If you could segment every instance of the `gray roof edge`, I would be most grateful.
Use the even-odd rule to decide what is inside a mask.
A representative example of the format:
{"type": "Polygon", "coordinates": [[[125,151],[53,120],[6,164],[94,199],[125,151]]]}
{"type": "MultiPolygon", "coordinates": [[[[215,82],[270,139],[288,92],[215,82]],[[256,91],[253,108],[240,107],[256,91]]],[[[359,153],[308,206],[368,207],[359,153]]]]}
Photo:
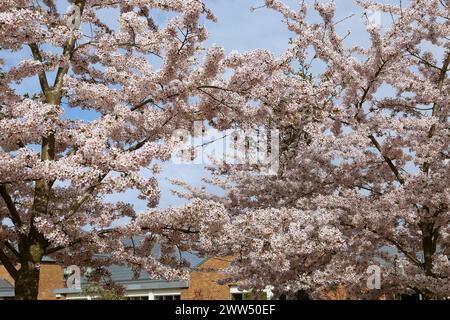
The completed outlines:
{"type": "Polygon", "coordinates": [[[0,291],[0,298],[10,297],[14,297],[15,295],[14,291],[13,290],[11,291],[4,291],[6,292],[0,291]]]}
{"type": "Polygon", "coordinates": [[[4,288],[0,288],[0,298],[7,297],[14,297],[15,295],[14,289],[13,287],[9,288],[8,288],[2,287],[4,288]]]}
{"type": "Polygon", "coordinates": [[[127,291],[136,290],[162,289],[187,288],[189,287],[189,282],[187,281],[180,281],[166,282],[160,281],[162,282],[154,282],[130,284],[125,284],[126,289],[127,291]]]}
{"type": "MultiPolygon", "coordinates": [[[[179,288],[181,289],[189,287],[189,281],[172,281],[168,282],[164,281],[160,281],[142,282],[140,281],[135,283],[115,282],[124,286],[127,291],[141,290],[164,289],[170,289],[179,288]]],[[[82,292],[82,289],[64,288],[59,289],[54,289],[52,293],[59,294],[78,294],[82,292]]]]}
{"type": "Polygon", "coordinates": [[[15,287],[8,281],[2,278],[0,278],[0,290],[4,289],[8,289],[13,288],[15,287]]]}
{"type": "Polygon", "coordinates": [[[53,293],[58,294],[69,294],[74,293],[72,294],[80,293],[83,291],[80,289],[63,288],[60,289],[55,289],[54,288],[53,293]]]}

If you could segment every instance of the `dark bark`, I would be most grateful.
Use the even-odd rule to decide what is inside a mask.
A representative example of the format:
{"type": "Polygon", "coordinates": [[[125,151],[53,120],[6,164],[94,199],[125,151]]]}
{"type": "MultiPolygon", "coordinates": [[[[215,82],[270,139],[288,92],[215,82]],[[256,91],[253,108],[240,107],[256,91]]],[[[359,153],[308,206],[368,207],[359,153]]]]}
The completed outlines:
{"type": "Polygon", "coordinates": [[[15,281],[15,298],[18,300],[37,300],[38,296],[39,286],[39,277],[40,273],[37,264],[33,263],[27,263],[18,271],[18,275],[15,281]]]}
{"type": "MultiPolygon", "coordinates": [[[[40,266],[44,253],[44,246],[40,243],[29,238],[20,240],[18,245],[21,256],[19,260],[20,264],[20,269],[17,271],[15,279],[15,298],[18,300],[37,300],[39,291],[40,266]]],[[[30,235],[36,235],[35,232],[30,232],[30,235]]]]}
{"type": "Polygon", "coordinates": [[[436,241],[438,234],[434,227],[434,223],[420,223],[420,228],[422,232],[422,244],[424,257],[423,268],[427,276],[434,276],[432,271],[433,265],[432,258],[436,251],[436,241]]]}

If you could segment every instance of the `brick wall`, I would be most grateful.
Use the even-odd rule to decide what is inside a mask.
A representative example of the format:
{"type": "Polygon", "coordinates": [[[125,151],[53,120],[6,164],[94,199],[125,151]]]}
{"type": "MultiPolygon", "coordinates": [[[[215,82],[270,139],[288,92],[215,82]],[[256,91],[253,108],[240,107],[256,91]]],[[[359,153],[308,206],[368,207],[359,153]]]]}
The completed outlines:
{"type": "Polygon", "coordinates": [[[338,286],[338,288],[334,291],[325,292],[320,295],[320,298],[324,300],[347,300],[348,298],[348,296],[346,288],[343,286],[338,286]]]}
{"type": "MultiPolygon", "coordinates": [[[[38,300],[55,300],[56,298],[52,290],[59,288],[64,288],[63,268],[59,265],[52,263],[42,263],[41,266],[39,286],[38,300]]],[[[13,280],[5,269],[1,264],[0,266],[0,278],[4,279],[12,284],[14,284],[13,280]]]]}
{"type": "Polygon", "coordinates": [[[227,257],[219,258],[216,257],[208,259],[198,266],[190,273],[189,288],[181,290],[181,300],[231,300],[230,288],[227,284],[223,285],[218,284],[217,281],[228,277],[220,271],[229,266],[232,260],[232,257],[227,257]]]}
{"type": "Polygon", "coordinates": [[[1,278],[12,284],[14,283],[13,279],[11,277],[8,272],[7,272],[3,266],[3,265],[0,264],[0,278],[1,278]]]}
{"type": "Polygon", "coordinates": [[[41,268],[40,279],[39,286],[40,284],[38,299],[41,300],[55,300],[56,298],[53,292],[54,289],[59,289],[65,287],[63,272],[63,267],[57,264],[44,264],[41,268]]]}

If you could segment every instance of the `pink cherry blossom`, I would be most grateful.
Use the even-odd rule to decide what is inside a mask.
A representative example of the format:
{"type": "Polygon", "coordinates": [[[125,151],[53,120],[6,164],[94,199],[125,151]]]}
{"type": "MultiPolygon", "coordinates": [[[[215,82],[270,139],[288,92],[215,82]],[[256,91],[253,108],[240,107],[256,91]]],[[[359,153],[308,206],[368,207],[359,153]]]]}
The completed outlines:
{"type": "MultiPolygon", "coordinates": [[[[205,48],[203,44],[208,35],[205,27],[201,22],[204,18],[215,21],[215,16],[201,0],[135,0],[119,1],[77,0],[68,2],[67,12],[61,12],[55,1],[7,0],[0,3],[0,54],[8,54],[8,65],[1,59],[0,96],[0,261],[15,280],[16,297],[24,299],[36,298],[39,278],[39,264],[44,256],[50,256],[63,265],[77,264],[84,268],[106,266],[112,263],[131,265],[136,272],[144,268],[152,277],[169,279],[185,275],[188,265],[178,259],[178,250],[190,249],[183,239],[170,235],[185,229],[171,229],[170,212],[155,213],[160,197],[157,179],[159,162],[170,159],[174,146],[170,139],[174,130],[188,127],[197,119],[219,120],[222,124],[246,112],[246,101],[235,89],[237,78],[230,82],[224,75],[229,63],[220,47],[205,48]],[[105,201],[106,196],[133,190],[151,211],[139,214],[131,204],[105,201]],[[168,23],[156,24],[152,17],[154,8],[167,14],[168,23]],[[22,81],[34,79],[37,91],[24,95],[22,81]],[[100,13],[104,8],[113,12],[108,23],[100,13]],[[106,254],[108,259],[97,259],[95,254],[106,254]],[[161,249],[161,256],[154,257],[153,250],[161,249]],[[143,237],[142,241],[130,241],[137,235],[143,237]],[[154,168],[149,178],[145,168],[154,168]],[[86,110],[97,116],[86,118],[86,110]],[[229,110],[223,100],[233,107],[229,110]]],[[[172,217],[177,223],[183,220],[184,215],[172,217]]]]}
{"type": "Polygon", "coordinates": [[[269,0],[266,6],[282,14],[289,29],[297,34],[290,49],[279,58],[265,57],[260,51],[258,60],[245,61],[238,54],[228,63],[238,66],[235,83],[243,78],[256,79],[264,63],[282,68],[288,66],[290,73],[268,75],[263,86],[253,85],[254,99],[259,102],[252,119],[240,118],[239,123],[244,126],[250,121],[280,130],[280,170],[276,176],[259,175],[256,167],[236,166],[225,163],[212,168],[213,178],[208,181],[226,190],[225,197],[210,194],[203,189],[198,190],[181,181],[175,182],[187,190],[176,194],[191,199],[201,199],[222,203],[229,216],[229,221],[204,240],[204,248],[212,254],[235,255],[235,260],[229,271],[234,281],[246,288],[262,289],[269,285],[278,293],[285,293],[292,297],[300,290],[316,298],[343,285],[351,298],[391,297],[395,294],[418,293],[427,298],[445,298],[450,296],[449,228],[450,224],[449,153],[450,138],[448,125],[450,84],[448,76],[450,61],[448,2],[433,0],[415,0],[404,6],[380,4],[368,1],[357,1],[362,8],[383,12],[394,19],[381,28],[367,22],[367,32],[371,43],[369,47],[346,47],[343,36],[337,33],[334,3],[315,2],[312,9],[304,3],[297,12],[277,0],[269,0]],[[382,268],[381,289],[368,290],[366,270],[373,264],[382,268]],[[316,10],[323,20],[318,23],[310,23],[309,9],[316,10]],[[326,67],[319,72],[311,66],[310,59],[326,67]],[[425,50],[427,42],[436,46],[433,52],[425,50]]]}

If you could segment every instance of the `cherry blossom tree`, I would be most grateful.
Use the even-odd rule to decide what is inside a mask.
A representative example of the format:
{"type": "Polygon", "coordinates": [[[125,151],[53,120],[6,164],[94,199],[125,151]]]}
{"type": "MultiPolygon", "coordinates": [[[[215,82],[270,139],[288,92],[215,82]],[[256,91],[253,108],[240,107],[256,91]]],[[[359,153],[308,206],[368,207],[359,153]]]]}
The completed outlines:
{"type": "Polygon", "coordinates": [[[417,0],[395,4],[381,4],[369,1],[357,1],[366,14],[361,17],[366,21],[370,46],[347,46],[346,40],[350,35],[337,33],[337,24],[344,17],[335,17],[335,4],[315,2],[313,8],[321,18],[321,23],[313,23],[309,18],[310,6],[303,1],[297,11],[276,0],[266,0],[266,6],[281,13],[290,31],[296,34],[283,58],[291,68],[290,73],[271,78],[259,92],[257,108],[262,116],[253,118],[262,125],[280,130],[280,171],[274,176],[258,175],[258,166],[236,166],[226,162],[212,168],[213,178],[206,181],[225,188],[226,196],[213,195],[178,181],[189,190],[177,194],[197,201],[216,201],[226,213],[220,225],[202,237],[203,248],[212,254],[235,255],[236,259],[228,271],[245,288],[261,289],[270,284],[276,293],[295,297],[296,292],[305,292],[318,299],[326,292],[344,286],[351,297],[390,297],[394,294],[417,293],[426,298],[450,297],[449,176],[449,94],[450,34],[449,1],[417,0]],[[381,288],[367,287],[368,267],[373,265],[381,267],[381,288]],[[380,26],[369,14],[377,11],[384,21],[380,26]]]}
{"type": "Polygon", "coordinates": [[[372,45],[347,47],[345,35],[337,34],[334,4],[314,3],[322,23],[310,23],[307,3],[295,11],[278,0],[266,0],[266,6],[281,13],[289,29],[296,34],[289,49],[278,58],[264,49],[225,57],[221,47],[203,48],[202,43],[208,36],[201,19],[216,19],[200,0],[139,0],[117,1],[73,0],[65,14],[57,1],[7,0],[0,3],[0,97],[0,198],[0,261],[14,279],[17,299],[36,299],[39,280],[39,264],[46,255],[65,265],[100,267],[114,263],[131,265],[137,273],[143,268],[153,276],[169,279],[184,276],[187,265],[182,253],[189,250],[201,254],[235,255],[236,259],[228,271],[233,281],[257,290],[271,285],[277,294],[307,292],[314,297],[337,286],[344,286],[352,297],[415,292],[430,298],[449,297],[449,126],[449,3],[437,0],[411,0],[408,4],[390,5],[359,1],[362,9],[382,12],[393,20],[379,27],[368,17],[367,30],[372,45]],[[223,198],[190,187],[181,195],[194,199],[187,207],[158,210],[159,192],[156,177],[159,170],[157,163],[170,158],[175,143],[172,138],[178,129],[189,129],[195,120],[205,120],[219,130],[237,126],[246,129],[256,124],[280,131],[279,170],[275,176],[260,175],[258,164],[236,166],[226,163],[214,168],[211,182],[223,187],[227,193],[223,198]],[[150,208],[139,215],[130,203],[106,201],[106,196],[134,189],[150,208]],[[381,289],[366,288],[367,269],[372,264],[382,268],[381,289]],[[167,24],[152,19],[155,10],[167,13],[167,24]],[[24,85],[31,79],[36,81],[39,91],[24,85]]]}
{"type": "MultiPolygon", "coordinates": [[[[204,19],[216,20],[201,0],[73,0],[68,2],[48,0],[8,0],[0,2],[0,97],[0,261],[15,281],[15,296],[19,299],[37,299],[40,267],[43,257],[47,256],[64,265],[99,267],[114,263],[131,265],[137,273],[144,268],[153,276],[167,279],[184,276],[188,266],[181,252],[197,245],[198,231],[177,227],[166,217],[170,212],[156,210],[160,196],[156,177],[159,171],[158,163],[169,159],[175,142],[171,139],[177,129],[189,129],[194,120],[208,120],[214,127],[225,128],[250,110],[240,92],[264,80],[235,58],[225,58],[223,49],[217,47],[205,48],[202,44],[207,37],[204,19]],[[149,208],[148,212],[138,214],[131,203],[108,201],[106,196],[134,190],[149,208]],[[222,76],[228,68],[233,70],[231,78],[222,76]],[[139,242],[132,241],[137,234],[144,236],[139,242]]],[[[193,221],[193,209],[186,208],[179,213],[180,221],[193,221]]],[[[214,221],[223,213],[211,203],[210,220],[214,221]]],[[[253,60],[266,54],[260,51],[247,58],[253,60]]],[[[268,76],[278,68],[260,70],[268,76]]]]}

